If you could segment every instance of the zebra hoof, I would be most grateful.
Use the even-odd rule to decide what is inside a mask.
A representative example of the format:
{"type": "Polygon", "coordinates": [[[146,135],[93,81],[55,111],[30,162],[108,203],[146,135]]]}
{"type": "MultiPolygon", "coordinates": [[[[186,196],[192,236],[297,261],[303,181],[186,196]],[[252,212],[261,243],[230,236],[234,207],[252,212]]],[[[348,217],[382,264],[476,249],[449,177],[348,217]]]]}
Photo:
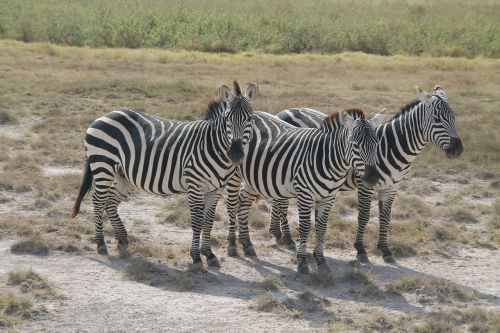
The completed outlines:
{"type": "Polygon", "coordinates": [[[393,254],[389,254],[391,255],[384,256],[383,258],[386,263],[390,263],[392,264],[396,263],[396,260],[393,254]]]}
{"type": "Polygon", "coordinates": [[[107,256],[108,254],[108,252],[107,247],[105,243],[103,243],[97,246],[97,253],[101,255],[107,256]]]}
{"type": "Polygon", "coordinates": [[[303,262],[298,265],[297,272],[300,274],[306,275],[310,273],[309,266],[307,262],[303,262]]]}
{"type": "Polygon", "coordinates": [[[238,254],[236,245],[229,245],[227,248],[227,255],[230,257],[234,257],[238,256],[238,254]]]}
{"type": "Polygon", "coordinates": [[[289,239],[290,240],[284,240],[284,243],[287,249],[290,250],[295,251],[296,249],[296,244],[293,240],[289,239]]]}
{"type": "Polygon", "coordinates": [[[368,257],[366,253],[361,253],[363,254],[358,254],[356,258],[357,262],[364,264],[368,264],[369,262],[369,261],[368,257]]]}
{"type": "Polygon", "coordinates": [[[221,266],[217,258],[215,257],[212,258],[207,260],[207,264],[209,267],[220,268],[221,266]]]}
{"type": "Polygon", "coordinates": [[[250,244],[250,245],[244,247],[243,250],[245,256],[256,256],[256,253],[254,248],[253,245],[250,244]]]}

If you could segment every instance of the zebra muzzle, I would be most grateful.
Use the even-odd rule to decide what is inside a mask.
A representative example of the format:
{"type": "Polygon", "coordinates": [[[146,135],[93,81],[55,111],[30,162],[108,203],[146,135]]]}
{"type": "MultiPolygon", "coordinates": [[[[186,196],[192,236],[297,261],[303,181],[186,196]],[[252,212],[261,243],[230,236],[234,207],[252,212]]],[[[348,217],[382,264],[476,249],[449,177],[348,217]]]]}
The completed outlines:
{"type": "Polygon", "coordinates": [[[365,173],[363,178],[362,179],[364,184],[368,187],[372,187],[376,185],[378,183],[379,179],[379,175],[376,166],[370,165],[365,165],[365,173]]]}
{"type": "Polygon", "coordinates": [[[228,156],[231,161],[234,165],[238,165],[241,164],[244,154],[243,146],[242,141],[241,139],[235,139],[237,140],[232,140],[231,145],[228,151],[228,156]]]}
{"type": "Polygon", "coordinates": [[[451,159],[459,158],[458,157],[462,154],[464,149],[461,140],[458,138],[451,138],[450,141],[450,146],[449,148],[445,150],[446,156],[451,159]]]}

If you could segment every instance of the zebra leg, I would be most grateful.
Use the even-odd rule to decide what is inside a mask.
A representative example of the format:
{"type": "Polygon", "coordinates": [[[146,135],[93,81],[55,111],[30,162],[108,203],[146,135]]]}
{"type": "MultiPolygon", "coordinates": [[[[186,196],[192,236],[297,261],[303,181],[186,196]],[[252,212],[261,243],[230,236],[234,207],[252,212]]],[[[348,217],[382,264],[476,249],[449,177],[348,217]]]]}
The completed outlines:
{"type": "Polygon", "coordinates": [[[324,239],[326,231],[328,220],[329,213],[334,202],[335,196],[324,201],[318,202],[316,208],[315,224],[316,234],[316,242],[314,250],[313,255],[316,260],[317,264],[318,272],[321,275],[327,276],[330,274],[330,270],[328,266],[324,257],[323,251],[324,239]]]}
{"type": "Polygon", "coordinates": [[[357,261],[361,263],[368,263],[369,261],[367,254],[365,250],[363,241],[365,229],[370,217],[370,208],[372,199],[374,194],[374,190],[366,188],[362,186],[358,188],[358,224],[356,236],[354,246],[357,251],[357,261]]]}
{"type": "Polygon", "coordinates": [[[387,241],[389,225],[391,218],[392,205],[396,194],[396,189],[384,191],[379,193],[379,232],[377,248],[382,251],[384,261],[390,263],[395,263],[396,261],[393,254],[390,250],[388,246],[388,239],[387,241]]]}
{"type": "Polygon", "coordinates": [[[114,180],[114,175],[111,175],[107,172],[98,172],[94,173],[93,172],[94,186],[95,187],[92,202],[93,200],[94,212],[95,234],[94,238],[97,245],[97,250],[98,254],[104,255],[108,255],[107,247],[104,240],[103,225],[102,218],[108,198],[109,192],[114,180]]]}
{"type": "Polygon", "coordinates": [[[274,235],[276,239],[277,244],[281,245],[285,245],[287,249],[296,251],[296,245],[292,238],[287,218],[287,214],[289,203],[288,199],[273,199],[272,204],[272,215],[270,229],[270,233],[274,235]]]}
{"type": "Polygon", "coordinates": [[[118,243],[118,249],[120,250],[124,249],[128,246],[128,242],[127,231],[121,220],[117,211],[117,209],[120,203],[127,198],[131,191],[132,187],[130,183],[122,176],[117,176],[116,180],[110,190],[107,200],[105,208],[106,213],[113,227],[115,238],[118,243]]]}
{"type": "Polygon", "coordinates": [[[211,232],[213,224],[215,214],[215,210],[218,202],[221,196],[221,191],[220,190],[205,194],[205,206],[203,228],[202,234],[201,253],[206,257],[208,266],[215,267],[220,267],[218,260],[214,253],[212,252],[210,243],[211,239],[211,232]]]}
{"type": "Polygon", "coordinates": [[[239,196],[241,185],[241,178],[238,170],[229,180],[227,186],[227,209],[230,221],[229,224],[229,231],[227,239],[228,246],[227,247],[227,255],[231,257],[237,256],[236,234],[237,216],[239,208],[239,196]]]}
{"type": "Polygon", "coordinates": [[[104,211],[104,203],[97,193],[98,192],[94,192],[92,200],[94,209],[94,215],[95,233],[94,240],[97,245],[97,253],[103,255],[108,255],[107,247],[104,240],[103,225],[102,219],[104,211]]]}
{"type": "Polygon", "coordinates": [[[192,232],[193,230],[192,244],[190,252],[194,265],[203,266],[200,254],[200,235],[203,227],[204,215],[204,193],[200,190],[196,188],[188,187],[188,200],[190,209],[192,232]]]}
{"type": "Polygon", "coordinates": [[[257,193],[250,188],[245,186],[240,193],[239,198],[239,209],[238,218],[239,240],[243,247],[243,251],[245,255],[250,256],[255,256],[256,252],[250,239],[248,227],[248,217],[250,209],[253,203],[257,197],[257,193]]]}
{"type": "Polygon", "coordinates": [[[311,227],[311,220],[310,222],[312,207],[314,203],[311,197],[302,195],[298,197],[299,224],[299,238],[300,242],[297,251],[298,267],[297,271],[301,274],[309,274],[309,267],[307,261],[306,253],[307,249],[307,240],[311,227]]]}

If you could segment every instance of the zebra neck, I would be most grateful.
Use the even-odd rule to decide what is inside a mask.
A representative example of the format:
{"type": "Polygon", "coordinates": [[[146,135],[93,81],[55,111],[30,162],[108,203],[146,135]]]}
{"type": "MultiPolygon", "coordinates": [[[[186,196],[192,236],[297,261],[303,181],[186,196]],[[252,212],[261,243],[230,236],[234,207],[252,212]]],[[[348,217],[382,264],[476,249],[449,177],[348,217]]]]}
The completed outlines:
{"type": "Polygon", "coordinates": [[[347,145],[348,135],[347,130],[341,129],[336,130],[338,131],[326,133],[323,147],[324,153],[324,157],[322,162],[327,166],[329,172],[335,175],[342,171],[347,171],[349,167],[348,156],[348,150],[347,145]]]}
{"type": "Polygon", "coordinates": [[[381,140],[385,139],[387,143],[388,149],[382,152],[387,158],[390,154],[398,163],[400,170],[407,168],[423,149],[428,142],[425,132],[425,126],[428,116],[425,110],[425,104],[419,103],[411,110],[394,119],[390,122],[380,126],[377,131],[383,131],[381,140]]]}
{"type": "Polygon", "coordinates": [[[226,123],[223,117],[219,117],[218,119],[212,120],[210,122],[206,136],[207,146],[211,148],[211,153],[218,156],[220,161],[225,165],[232,165],[230,160],[227,154],[230,147],[230,142],[227,136],[226,129],[226,123]]]}

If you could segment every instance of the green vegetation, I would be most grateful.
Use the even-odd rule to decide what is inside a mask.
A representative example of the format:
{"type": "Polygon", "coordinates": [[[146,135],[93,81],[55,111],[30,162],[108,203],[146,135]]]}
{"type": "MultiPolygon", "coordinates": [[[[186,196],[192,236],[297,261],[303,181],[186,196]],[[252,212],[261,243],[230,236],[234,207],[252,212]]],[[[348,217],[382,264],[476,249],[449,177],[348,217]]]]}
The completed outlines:
{"type": "Polygon", "coordinates": [[[77,46],[138,48],[151,47],[216,52],[262,51],[268,53],[334,53],[354,51],[384,55],[397,54],[447,56],[481,56],[498,58],[500,54],[500,41],[497,37],[500,33],[497,14],[500,10],[500,4],[494,1],[450,0],[439,1],[419,0],[410,2],[398,0],[378,1],[349,1],[343,0],[298,2],[289,0],[265,1],[220,0],[207,2],[170,0],[161,2],[150,0],[143,1],[127,0],[112,1],[96,0],[90,2],[70,1],[31,0],[14,2],[2,0],[0,4],[0,37],[29,42],[47,41],[54,43],[77,46]]]}

